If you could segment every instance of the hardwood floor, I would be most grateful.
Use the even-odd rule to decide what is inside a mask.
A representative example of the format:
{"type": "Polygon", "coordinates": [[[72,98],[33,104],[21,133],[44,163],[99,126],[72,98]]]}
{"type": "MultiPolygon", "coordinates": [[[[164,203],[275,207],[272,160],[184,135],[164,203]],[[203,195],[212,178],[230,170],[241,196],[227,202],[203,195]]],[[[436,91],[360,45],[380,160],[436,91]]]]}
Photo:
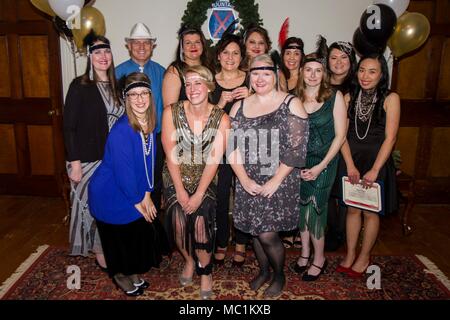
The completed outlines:
{"type": "MultiPolygon", "coordinates": [[[[68,233],[69,227],[62,222],[66,214],[63,200],[59,198],[25,197],[19,196],[0,196],[0,283],[7,279],[26,258],[40,245],[44,244],[62,246],[68,246],[68,233]]],[[[387,217],[382,221],[379,238],[373,254],[388,255],[420,254],[427,257],[437,265],[446,275],[450,278],[450,251],[448,247],[450,240],[450,205],[429,206],[417,205],[410,217],[410,221],[414,228],[413,233],[409,236],[403,236],[400,221],[398,216],[387,217]]],[[[339,251],[344,253],[344,248],[339,251]]]]}

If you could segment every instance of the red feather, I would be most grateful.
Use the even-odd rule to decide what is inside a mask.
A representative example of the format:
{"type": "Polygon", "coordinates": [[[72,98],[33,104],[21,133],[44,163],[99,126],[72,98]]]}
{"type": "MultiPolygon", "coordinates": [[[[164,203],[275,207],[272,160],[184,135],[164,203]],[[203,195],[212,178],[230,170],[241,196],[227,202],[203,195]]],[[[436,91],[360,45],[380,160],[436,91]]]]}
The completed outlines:
{"type": "Polygon", "coordinates": [[[285,20],[281,27],[279,34],[278,43],[280,50],[281,50],[284,44],[288,37],[289,27],[289,17],[285,19],[285,20]]]}

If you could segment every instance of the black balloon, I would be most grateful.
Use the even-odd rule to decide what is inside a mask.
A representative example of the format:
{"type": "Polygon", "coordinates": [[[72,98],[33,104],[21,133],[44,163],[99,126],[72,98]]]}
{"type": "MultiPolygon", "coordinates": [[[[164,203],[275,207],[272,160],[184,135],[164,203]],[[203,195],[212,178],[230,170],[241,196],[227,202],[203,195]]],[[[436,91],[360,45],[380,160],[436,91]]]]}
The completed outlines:
{"type": "Polygon", "coordinates": [[[73,37],[73,34],[71,29],[67,26],[66,21],[62,20],[60,17],[56,16],[54,18],[54,25],[58,32],[64,34],[66,37],[71,38],[73,37]]]}
{"type": "Polygon", "coordinates": [[[372,43],[367,39],[359,28],[357,28],[354,33],[353,38],[353,45],[359,56],[366,56],[371,54],[376,53],[380,54],[384,52],[386,48],[386,44],[382,45],[376,45],[372,43]]]}
{"type": "Polygon", "coordinates": [[[363,13],[360,20],[360,29],[366,38],[368,40],[375,45],[380,46],[378,45],[385,46],[388,40],[394,31],[396,26],[397,18],[394,10],[390,7],[384,4],[376,4],[368,7],[363,13]],[[371,7],[374,10],[370,10],[371,7]]]}

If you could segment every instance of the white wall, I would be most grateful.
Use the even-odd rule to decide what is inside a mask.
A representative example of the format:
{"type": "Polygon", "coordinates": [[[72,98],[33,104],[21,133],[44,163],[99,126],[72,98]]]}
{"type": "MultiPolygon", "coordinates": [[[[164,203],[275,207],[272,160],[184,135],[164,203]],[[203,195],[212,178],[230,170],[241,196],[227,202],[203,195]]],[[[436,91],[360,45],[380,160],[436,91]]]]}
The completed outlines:
{"type": "MultiPolygon", "coordinates": [[[[259,14],[263,20],[264,26],[269,32],[274,48],[277,48],[278,33],[282,23],[288,16],[290,20],[289,36],[299,36],[305,41],[305,53],[313,52],[318,33],[324,35],[330,45],[333,41],[340,40],[351,41],[353,33],[359,24],[359,20],[362,13],[372,2],[372,0],[255,0],[259,5],[259,14]]],[[[116,65],[129,58],[125,45],[124,38],[129,35],[131,27],[137,22],[144,22],[150,29],[152,33],[157,39],[157,47],[154,51],[153,59],[166,67],[173,60],[177,43],[177,32],[188,0],[96,0],[93,6],[101,11],[105,18],[106,26],[106,36],[111,40],[114,59],[116,65]]],[[[61,38],[61,45],[64,97],[69,83],[74,77],[73,59],[65,40],[61,38]]],[[[85,59],[79,58],[77,62],[78,74],[84,73],[85,59]]]]}

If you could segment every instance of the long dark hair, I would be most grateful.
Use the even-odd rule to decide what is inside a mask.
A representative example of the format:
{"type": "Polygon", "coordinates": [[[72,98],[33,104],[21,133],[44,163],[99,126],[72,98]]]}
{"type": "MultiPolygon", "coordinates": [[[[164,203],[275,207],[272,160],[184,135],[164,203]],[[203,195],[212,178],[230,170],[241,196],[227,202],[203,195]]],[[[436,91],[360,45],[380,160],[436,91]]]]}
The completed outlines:
{"type": "MultiPolygon", "coordinates": [[[[120,94],[117,83],[115,75],[115,69],[113,57],[111,54],[111,64],[107,71],[107,74],[110,86],[111,92],[110,92],[116,105],[120,105],[120,94]]],[[[89,75],[91,71],[91,58],[89,54],[87,58],[87,63],[85,73],[81,77],[81,84],[86,85],[96,83],[99,81],[97,74],[93,69],[93,80],[90,79],[89,75]]],[[[97,42],[102,42],[102,43],[110,45],[110,41],[106,37],[97,35],[92,31],[84,38],[83,42],[85,47],[91,46],[97,42]]]]}
{"type": "Polygon", "coordinates": [[[389,73],[388,66],[386,60],[382,54],[374,53],[362,57],[357,66],[356,73],[352,80],[350,92],[350,100],[348,113],[350,118],[353,118],[355,115],[355,105],[359,94],[362,89],[359,83],[358,78],[358,74],[360,66],[362,62],[368,59],[372,59],[377,60],[380,64],[381,72],[382,74],[379,82],[376,87],[377,100],[375,106],[373,113],[375,116],[375,120],[378,124],[383,118],[383,108],[384,102],[386,98],[390,92],[389,85],[389,73]]]}
{"type": "Polygon", "coordinates": [[[300,65],[301,68],[301,64],[304,57],[304,43],[302,39],[297,37],[289,37],[285,42],[282,48],[281,49],[281,57],[282,61],[281,65],[281,69],[286,79],[290,79],[290,72],[284,63],[284,57],[285,51],[290,48],[288,48],[289,45],[294,44],[300,47],[301,56],[300,65]]]}
{"type": "MultiPolygon", "coordinates": [[[[341,46],[338,42],[334,42],[329,46],[328,51],[328,62],[327,60],[328,70],[331,75],[332,73],[329,66],[329,62],[330,54],[333,49],[336,49],[341,51],[348,55],[350,62],[350,68],[343,82],[339,86],[339,87],[344,89],[344,91],[346,91],[350,90],[351,84],[353,78],[356,73],[357,68],[357,64],[355,51],[349,42],[348,45],[352,47],[349,55],[348,52],[343,51],[341,46]]],[[[344,95],[348,92],[343,92],[344,95]]]]}
{"type": "Polygon", "coordinates": [[[177,70],[182,72],[188,66],[181,58],[182,43],[185,36],[194,34],[199,35],[202,45],[202,53],[200,57],[201,65],[205,66],[211,70],[211,62],[209,52],[209,47],[205,37],[202,31],[198,29],[194,28],[190,28],[185,26],[182,26],[178,33],[179,42],[177,47],[175,60],[171,63],[169,67],[171,66],[176,68],[177,70]]]}

